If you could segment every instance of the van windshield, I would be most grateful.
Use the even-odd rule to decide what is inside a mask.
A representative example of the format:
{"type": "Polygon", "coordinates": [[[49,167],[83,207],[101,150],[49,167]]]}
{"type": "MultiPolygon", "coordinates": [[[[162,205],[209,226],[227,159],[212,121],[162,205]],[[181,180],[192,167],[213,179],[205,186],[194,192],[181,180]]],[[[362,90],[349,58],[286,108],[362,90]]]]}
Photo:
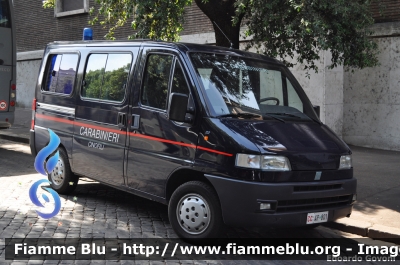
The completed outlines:
{"type": "Polygon", "coordinates": [[[308,120],[315,119],[314,115],[309,115],[311,107],[307,98],[300,88],[296,87],[285,74],[284,67],[266,63],[267,62],[252,59],[227,55],[204,53],[190,53],[191,59],[204,88],[206,97],[213,116],[218,117],[224,116],[229,117],[249,118],[272,117],[276,119],[286,120],[288,119],[295,120],[299,119],[308,120]]]}

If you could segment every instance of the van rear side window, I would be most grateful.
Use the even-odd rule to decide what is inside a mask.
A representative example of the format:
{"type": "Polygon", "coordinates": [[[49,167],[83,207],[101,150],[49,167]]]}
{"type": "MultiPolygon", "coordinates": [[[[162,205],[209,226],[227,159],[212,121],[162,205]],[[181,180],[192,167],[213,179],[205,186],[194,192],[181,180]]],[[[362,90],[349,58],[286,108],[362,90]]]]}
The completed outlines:
{"type": "Polygon", "coordinates": [[[51,54],[49,57],[47,62],[45,79],[46,81],[42,91],[52,92],[66,95],[70,95],[73,90],[76,77],[77,64],[79,58],[77,54],[51,54]]]}
{"type": "Polygon", "coordinates": [[[0,27],[11,28],[10,17],[10,9],[8,4],[8,0],[0,0],[0,27]]]}
{"type": "Polygon", "coordinates": [[[81,95],[83,97],[87,98],[104,100],[122,102],[125,96],[129,72],[131,67],[132,55],[129,53],[118,54],[114,53],[108,54],[91,54],[88,59],[85,74],[81,95]]]}

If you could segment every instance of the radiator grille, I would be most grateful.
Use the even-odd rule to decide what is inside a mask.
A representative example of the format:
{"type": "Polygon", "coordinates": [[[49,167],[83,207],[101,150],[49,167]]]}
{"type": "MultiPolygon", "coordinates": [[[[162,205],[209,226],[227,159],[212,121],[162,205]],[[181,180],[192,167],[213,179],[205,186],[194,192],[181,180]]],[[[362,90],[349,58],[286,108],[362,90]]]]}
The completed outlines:
{"type": "Polygon", "coordinates": [[[330,190],[339,189],[342,187],[342,184],[333,184],[329,185],[318,185],[300,186],[294,186],[294,192],[312,191],[330,190]]]}
{"type": "Polygon", "coordinates": [[[346,195],[342,196],[329,197],[319,198],[304,199],[296,200],[282,200],[278,201],[277,206],[276,212],[289,212],[309,210],[314,210],[325,209],[333,207],[343,206],[347,205],[351,203],[352,195],[346,195]]]}

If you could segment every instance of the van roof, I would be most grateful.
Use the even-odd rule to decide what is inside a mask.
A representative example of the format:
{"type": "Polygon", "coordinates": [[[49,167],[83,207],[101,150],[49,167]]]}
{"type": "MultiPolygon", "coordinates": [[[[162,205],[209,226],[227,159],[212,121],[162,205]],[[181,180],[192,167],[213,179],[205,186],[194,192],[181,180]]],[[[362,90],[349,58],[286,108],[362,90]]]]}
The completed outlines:
{"type": "Polygon", "coordinates": [[[56,41],[48,44],[47,47],[51,49],[55,48],[70,47],[72,46],[77,47],[85,46],[86,47],[97,47],[101,46],[110,47],[128,47],[133,45],[137,46],[141,45],[152,46],[156,47],[159,46],[170,47],[175,48],[184,53],[189,52],[199,52],[222,53],[229,54],[234,56],[247,57],[261,60],[265,60],[274,63],[283,65],[282,62],[270,57],[263,55],[245,51],[223,47],[211,45],[189,43],[177,42],[154,41],[145,39],[138,39],[134,40],[119,40],[115,41],[105,40],[79,41],[56,41]]]}

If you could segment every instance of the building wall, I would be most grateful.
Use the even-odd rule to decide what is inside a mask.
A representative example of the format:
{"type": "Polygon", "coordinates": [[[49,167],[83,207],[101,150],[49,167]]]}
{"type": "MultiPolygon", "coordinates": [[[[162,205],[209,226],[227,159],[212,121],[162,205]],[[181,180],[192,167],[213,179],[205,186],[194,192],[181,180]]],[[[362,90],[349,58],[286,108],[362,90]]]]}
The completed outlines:
{"type": "MultiPolygon", "coordinates": [[[[33,51],[43,49],[47,43],[55,41],[68,41],[81,40],[82,36],[83,28],[88,27],[93,28],[94,34],[94,39],[102,40],[109,29],[97,24],[93,26],[88,24],[92,17],[87,13],[79,14],[70,16],[54,17],[54,9],[44,9],[42,6],[42,1],[32,1],[14,0],[15,19],[16,25],[17,52],[33,51]]],[[[195,4],[186,8],[184,17],[185,25],[182,35],[202,33],[203,32],[209,32],[213,30],[211,22],[209,20],[195,4]]],[[[134,33],[129,21],[126,25],[116,30],[115,34],[115,38],[121,40],[127,39],[129,35],[134,33]]],[[[98,7],[93,0],[89,0],[89,7],[98,7]]]]}
{"type": "Polygon", "coordinates": [[[391,22],[395,22],[400,20],[400,1],[398,0],[376,0],[371,2],[371,11],[375,20],[376,23],[391,22]]]}
{"type": "Polygon", "coordinates": [[[26,52],[19,52],[17,55],[17,68],[16,66],[17,74],[17,88],[16,92],[17,96],[17,100],[16,105],[23,108],[29,108],[31,107],[35,92],[35,88],[37,81],[42,58],[43,54],[43,49],[38,51],[26,52]]]}
{"type": "MultiPolygon", "coordinates": [[[[54,17],[54,9],[44,9],[42,6],[42,1],[32,1],[14,0],[14,4],[16,28],[17,52],[31,51],[43,49],[47,43],[55,41],[65,41],[82,40],[83,27],[92,27],[94,31],[94,38],[101,40],[108,30],[99,25],[92,26],[88,23],[91,18],[88,13],[59,17],[54,17]]],[[[126,25],[115,33],[118,39],[126,39],[133,32],[129,25],[126,25]]],[[[94,0],[89,0],[89,7],[94,6],[94,0]]]]}
{"type": "Polygon", "coordinates": [[[379,50],[379,66],[351,72],[344,73],[344,120],[343,137],[346,142],[354,145],[378,148],[392,150],[400,150],[400,22],[386,23],[375,24],[374,28],[375,32],[380,33],[375,35],[379,50]]]}

